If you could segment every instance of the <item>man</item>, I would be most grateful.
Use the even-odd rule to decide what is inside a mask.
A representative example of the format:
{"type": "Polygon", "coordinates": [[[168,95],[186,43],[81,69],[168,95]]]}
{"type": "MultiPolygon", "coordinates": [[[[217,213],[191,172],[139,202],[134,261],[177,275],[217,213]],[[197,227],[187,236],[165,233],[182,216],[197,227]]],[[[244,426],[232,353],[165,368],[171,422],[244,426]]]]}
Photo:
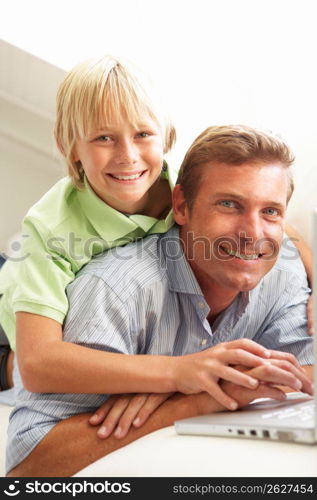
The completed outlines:
{"type": "MultiPolygon", "coordinates": [[[[115,352],[177,356],[175,362],[187,355],[188,367],[198,359],[195,352],[200,351],[200,360],[213,348],[220,363],[224,351],[236,341],[240,347],[235,364],[242,365],[241,369],[262,382],[254,390],[229,382],[232,368],[229,364],[219,376],[222,390],[237,401],[240,407],[259,397],[281,398],[281,391],[276,385],[311,393],[312,340],[306,333],[306,305],[309,293],[304,271],[298,259],[277,258],[282,243],[286,206],[294,188],[289,167],[293,158],[281,139],[243,126],[210,127],[199,136],[186,154],[173,195],[174,218],[178,225],[164,235],[154,235],[147,239],[116,250],[115,255],[102,255],[86,266],[69,288],[70,309],[64,329],[65,340],[115,352]],[[253,341],[270,350],[271,354],[269,361],[251,369],[244,346],[253,341]],[[104,331],[113,333],[106,337],[104,331]]],[[[125,438],[119,440],[112,436],[100,441],[88,420],[89,414],[101,405],[106,396],[90,394],[32,394],[22,388],[17,369],[15,375],[18,404],[9,422],[7,468],[10,476],[48,476],[71,475],[104,455],[154,430],[172,424],[176,419],[223,410],[223,406],[207,392],[200,393],[196,378],[180,391],[188,395],[176,393],[157,409],[142,427],[131,429],[125,438]]],[[[205,356],[201,376],[208,385],[205,356]]]]}

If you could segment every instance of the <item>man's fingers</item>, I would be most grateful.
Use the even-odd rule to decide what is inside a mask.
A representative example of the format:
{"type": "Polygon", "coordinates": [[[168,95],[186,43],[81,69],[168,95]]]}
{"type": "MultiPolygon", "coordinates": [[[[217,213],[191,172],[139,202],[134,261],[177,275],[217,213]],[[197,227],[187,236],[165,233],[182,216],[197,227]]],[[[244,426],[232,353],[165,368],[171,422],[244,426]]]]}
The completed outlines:
{"type": "Polygon", "coordinates": [[[265,384],[260,384],[258,391],[257,389],[257,394],[256,398],[270,398],[282,401],[286,399],[286,397],[285,393],[281,390],[275,387],[265,384]]]}

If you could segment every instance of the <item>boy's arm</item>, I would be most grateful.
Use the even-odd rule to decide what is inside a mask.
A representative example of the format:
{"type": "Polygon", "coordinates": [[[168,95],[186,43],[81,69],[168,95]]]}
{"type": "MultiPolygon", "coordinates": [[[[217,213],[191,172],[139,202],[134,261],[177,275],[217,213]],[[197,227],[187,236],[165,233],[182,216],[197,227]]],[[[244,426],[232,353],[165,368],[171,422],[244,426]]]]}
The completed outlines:
{"type": "Polygon", "coordinates": [[[171,392],[172,375],[169,369],[170,356],[150,356],[130,355],[108,352],[63,340],[62,326],[51,318],[28,313],[20,312],[16,314],[17,324],[17,359],[23,383],[26,389],[33,392],[88,393],[101,394],[131,392],[149,392],[156,383],[162,392],[171,392]]]}
{"type": "MultiPolygon", "coordinates": [[[[218,345],[197,353],[179,356],[124,354],[95,349],[80,344],[80,339],[75,343],[63,341],[62,327],[56,321],[40,316],[21,312],[17,314],[17,359],[22,380],[26,389],[32,392],[39,392],[112,394],[144,392],[181,392],[189,394],[207,391],[229,409],[234,401],[220,389],[217,382],[219,378],[226,379],[249,388],[254,386],[256,380],[228,366],[239,363],[249,367],[259,366],[265,362],[265,348],[248,339],[243,339],[218,345]]],[[[88,331],[88,325],[82,317],[83,332],[88,331]]],[[[104,332],[105,338],[110,337],[114,332],[104,332]]]]}
{"type": "Polygon", "coordinates": [[[68,288],[70,309],[64,326],[64,336],[60,324],[54,320],[39,315],[17,312],[17,357],[23,383],[28,391],[39,392],[113,394],[132,392],[180,392],[188,394],[204,391],[208,392],[228,409],[234,401],[223,392],[217,383],[219,378],[233,382],[249,388],[256,386],[256,380],[232,368],[232,365],[240,364],[250,368],[261,365],[265,360],[265,348],[251,340],[243,339],[221,344],[194,354],[179,355],[183,353],[173,351],[174,342],[173,337],[163,345],[163,352],[169,352],[175,356],[155,355],[161,353],[138,354],[143,335],[148,329],[148,321],[142,311],[147,308],[134,307],[140,300],[147,301],[144,296],[133,295],[130,301],[122,301],[102,279],[87,273],[76,278],[68,288]],[[135,325],[131,328],[130,321],[131,315],[134,319],[135,325]]]}

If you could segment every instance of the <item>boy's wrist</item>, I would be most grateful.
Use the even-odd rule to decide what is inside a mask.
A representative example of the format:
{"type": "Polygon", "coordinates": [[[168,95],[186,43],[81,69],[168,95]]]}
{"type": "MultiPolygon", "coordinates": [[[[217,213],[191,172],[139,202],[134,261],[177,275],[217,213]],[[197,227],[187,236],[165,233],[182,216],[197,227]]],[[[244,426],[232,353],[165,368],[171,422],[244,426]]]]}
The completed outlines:
{"type": "Polygon", "coordinates": [[[178,370],[178,365],[180,357],[166,356],[162,365],[161,364],[162,374],[164,378],[163,384],[164,386],[164,392],[178,392],[177,382],[178,374],[177,376],[178,370]]]}

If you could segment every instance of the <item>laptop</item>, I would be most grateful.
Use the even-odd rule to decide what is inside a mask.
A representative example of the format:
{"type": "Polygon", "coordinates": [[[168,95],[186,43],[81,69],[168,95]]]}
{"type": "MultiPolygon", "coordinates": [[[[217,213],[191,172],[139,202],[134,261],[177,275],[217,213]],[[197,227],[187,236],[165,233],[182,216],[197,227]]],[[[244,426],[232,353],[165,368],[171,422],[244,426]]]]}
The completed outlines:
{"type": "MultiPolygon", "coordinates": [[[[317,414],[315,410],[317,401],[317,393],[315,389],[313,397],[302,393],[288,393],[286,401],[277,401],[270,399],[259,399],[239,410],[234,412],[224,412],[190,418],[177,421],[174,424],[177,434],[183,434],[246,438],[285,441],[304,443],[317,443],[317,414]]],[[[314,260],[314,313],[315,322],[317,326],[317,208],[313,215],[313,238],[314,260]]],[[[315,338],[314,345],[314,376],[315,388],[317,385],[317,342],[315,338]]]]}

